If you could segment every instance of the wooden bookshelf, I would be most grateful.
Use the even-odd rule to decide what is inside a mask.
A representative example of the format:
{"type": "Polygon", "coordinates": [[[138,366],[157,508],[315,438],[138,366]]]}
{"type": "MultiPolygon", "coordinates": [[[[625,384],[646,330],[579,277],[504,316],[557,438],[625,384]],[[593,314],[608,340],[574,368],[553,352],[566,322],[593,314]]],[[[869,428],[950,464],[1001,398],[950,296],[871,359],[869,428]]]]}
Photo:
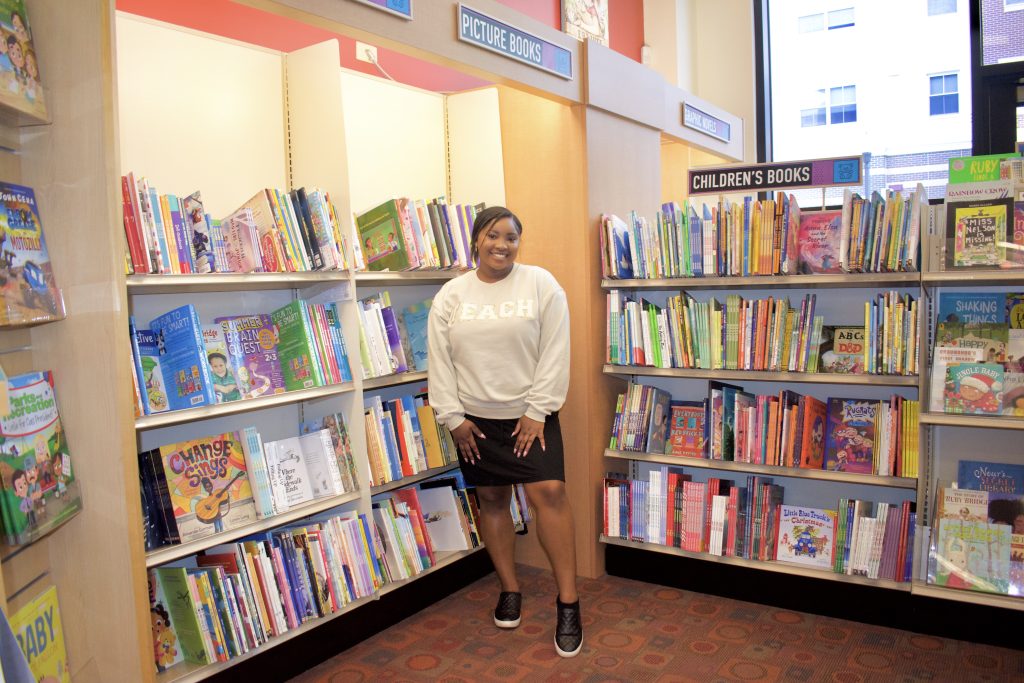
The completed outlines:
{"type": "Polygon", "coordinates": [[[605,457],[685,467],[692,467],[775,476],[830,481],[840,483],[866,485],[915,490],[919,484],[917,478],[895,477],[812,469],[766,465],[741,462],[716,460],[606,449],[605,457]]]}
{"type": "Polygon", "coordinates": [[[926,583],[922,581],[915,581],[912,586],[911,593],[917,595],[935,598],[1008,609],[1020,611],[1024,610],[1024,598],[1015,596],[1004,595],[975,591],[955,589],[926,583]]]}
{"type": "Polygon", "coordinates": [[[276,273],[251,273],[247,274],[231,273],[187,274],[139,274],[126,276],[127,291],[131,295],[170,294],[181,294],[211,292],[229,292],[286,289],[301,289],[321,285],[332,282],[341,283],[349,281],[351,277],[348,271],[315,271],[311,272],[276,273]]]}
{"type": "Polygon", "coordinates": [[[849,575],[787,563],[774,561],[764,561],[728,556],[720,556],[707,553],[697,553],[663,545],[630,541],[602,535],[600,539],[602,543],[694,559],[750,568],[765,571],[837,582],[862,585],[901,591],[911,591],[911,583],[849,575]]]}
{"type": "Polygon", "coordinates": [[[353,392],[355,388],[352,382],[343,383],[293,391],[262,397],[149,415],[136,418],[135,427],[137,431],[141,431],[202,420],[248,412],[353,392]]]}
{"type": "Polygon", "coordinates": [[[934,272],[923,272],[921,279],[925,286],[964,285],[964,286],[1005,285],[1024,284],[1024,269],[982,270],[972,270],[953,270],[934,272]]]}
{"type": "Polygon", "coordinates": [[[402,385],[411,383],[426,382],[428,378],[428,371],[413,371],[409,372],[396,374],[362,380],[362,387],[364,391],[402,385]]]}
{"type": "Polygon", "coordinates": [[[446,270],[417,270],[398,272],[383,272],[361,271],[355,273],[355,279],[357,286],[389,286],[442,284],[462,274],[467,271],[454,269],[446,270]]]}
{"type": "Polygon", "coordinates": [[[430,469],[411,475],[402,478],[398,480],[371,487],[371,495],[376,495],[413,485],[420,482],[445,473],[458,469],[458,462],[444,466],[430,469]]]}
{"type": "Polygon", "coordinates": [[[265,519],[190,542],[161,548],[148,552],[146,556],[146,567],[157,566],[195,554],[211,547],[236,540],[252,534],[277,528],[349,503],[358,502],[361,498],[360,492],[356,491],[310,502],[265,519]]]}
{"type": "Polygon", "coordinates": [[[601,279],[602,289],[642,289],[651,290],[680,289],[685,290],[708,289],[733,289],[742,288],[763,289],[798,288],[814,289],[902,287],[917,286],[921,280],[921,274],[917,272],[896,272],[892,273],[852,273],[805,275],[726,276],[650,279],[601,279]]]}
{"type": "Polygon", "coordinates": [[[715,369],[658,368],[646,366],[629,366],[605,364],[602,372],[611,375],[665,377],[692,379],[795,383],[812,383],[836,385],[890,386],[899,387],[918,387],[919,379],[918,375],[894,375],[815,373],[758,371],[715,369]]]}
{"type": "Polygon", "coordinates": [[[438,570],[484,549],[483,545],[468,550],[439,552],[435,553],[435,564],[412,577],[389,583],[382,587],[377,593],[381,596],[385,595],[399,588],[428,574],[438,570]]]}
{"type": "Polygon", "coordinates": [[[961,414],[951,414],[932,412],[922,412],[919,417],[920,423],[924,425],[993,429],[1024,430],[1024,418],[1001,416],[967,415],[961,414]]]}

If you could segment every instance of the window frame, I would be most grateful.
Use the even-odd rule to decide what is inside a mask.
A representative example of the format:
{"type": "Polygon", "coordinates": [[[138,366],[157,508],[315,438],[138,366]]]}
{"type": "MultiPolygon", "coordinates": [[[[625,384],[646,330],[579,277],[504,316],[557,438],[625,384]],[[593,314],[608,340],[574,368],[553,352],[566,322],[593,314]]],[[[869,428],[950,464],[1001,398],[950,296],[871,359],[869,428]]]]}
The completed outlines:
{"type": "MultiPolygon", "coordinates": [[[[929,116],[942,116],[959,113],[959,96],[960,92],[959,87],[959,72],[953,71],[951,72],[942,72],[928,75],[929,81],[929,116]],[[955,108],[951,111],[943,107],[943,111],[937,113],[933,111],[933,104],[937,98],[947,98],[955,94],[955,108]],[[951,76],[956,79],[956,90],[950,92],[945,90],[946,80],[951,76]],[[932,83],[934,79],[942,79],[942,85],[943,89],[941,93],[932,93],[932,83]]],[[[942,102],[946,102],[946,99],[941,99],[942,102]]]]}

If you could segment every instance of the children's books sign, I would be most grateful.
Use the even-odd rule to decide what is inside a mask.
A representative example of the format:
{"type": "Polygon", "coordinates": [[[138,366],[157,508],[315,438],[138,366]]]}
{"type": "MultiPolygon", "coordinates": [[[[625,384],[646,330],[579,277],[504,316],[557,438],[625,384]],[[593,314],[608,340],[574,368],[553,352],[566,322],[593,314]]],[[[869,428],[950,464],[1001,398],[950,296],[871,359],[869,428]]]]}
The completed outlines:
{"type": "Polygon", "coordinates": [[[46,118],[47,113],[33,38],[25,8],[24,0],[0,0],[0,102],[21,111],[39,118],[46,118]]]}

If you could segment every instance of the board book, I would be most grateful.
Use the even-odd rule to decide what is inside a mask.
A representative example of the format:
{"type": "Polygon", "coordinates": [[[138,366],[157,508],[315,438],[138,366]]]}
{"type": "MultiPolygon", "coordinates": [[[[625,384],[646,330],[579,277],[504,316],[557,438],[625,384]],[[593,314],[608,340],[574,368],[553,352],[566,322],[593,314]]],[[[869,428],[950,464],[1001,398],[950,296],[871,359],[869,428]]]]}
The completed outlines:
{"type": "Polygon", "coordinates": [[[0,309],[0,326],[16,326],[62,319],[65,314],[61,291],[56,287],[54,274],[47,248],[35,195],[32,188],[0,181],[0,289],[3,305],[0,309]]]}

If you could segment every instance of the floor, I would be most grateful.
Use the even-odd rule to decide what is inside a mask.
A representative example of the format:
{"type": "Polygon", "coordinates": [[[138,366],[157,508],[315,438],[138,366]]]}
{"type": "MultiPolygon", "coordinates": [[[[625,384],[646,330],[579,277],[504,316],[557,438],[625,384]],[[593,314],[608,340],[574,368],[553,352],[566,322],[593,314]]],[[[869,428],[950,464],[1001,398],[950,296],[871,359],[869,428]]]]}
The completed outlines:
{"type": "Polygon", "coordinates": [[[837,683],[944,681],[1024,681],[1024,652],[940,638],[725,599],[613,577],[583,581],[580,585],[585,638],[583,651],[576,659],[559,659],[553,647],[555,586],[548,572],[520,566],[524,604],[522,625],[512,632],[495,628],[490,617],[498,590],[492,574],[296,678],[291,683],[333,683],[365,681],[441,681],[452,683],[487,681],[599,682],[629,681],[665,683],[735,681],[827,681],[837,683]]]}

